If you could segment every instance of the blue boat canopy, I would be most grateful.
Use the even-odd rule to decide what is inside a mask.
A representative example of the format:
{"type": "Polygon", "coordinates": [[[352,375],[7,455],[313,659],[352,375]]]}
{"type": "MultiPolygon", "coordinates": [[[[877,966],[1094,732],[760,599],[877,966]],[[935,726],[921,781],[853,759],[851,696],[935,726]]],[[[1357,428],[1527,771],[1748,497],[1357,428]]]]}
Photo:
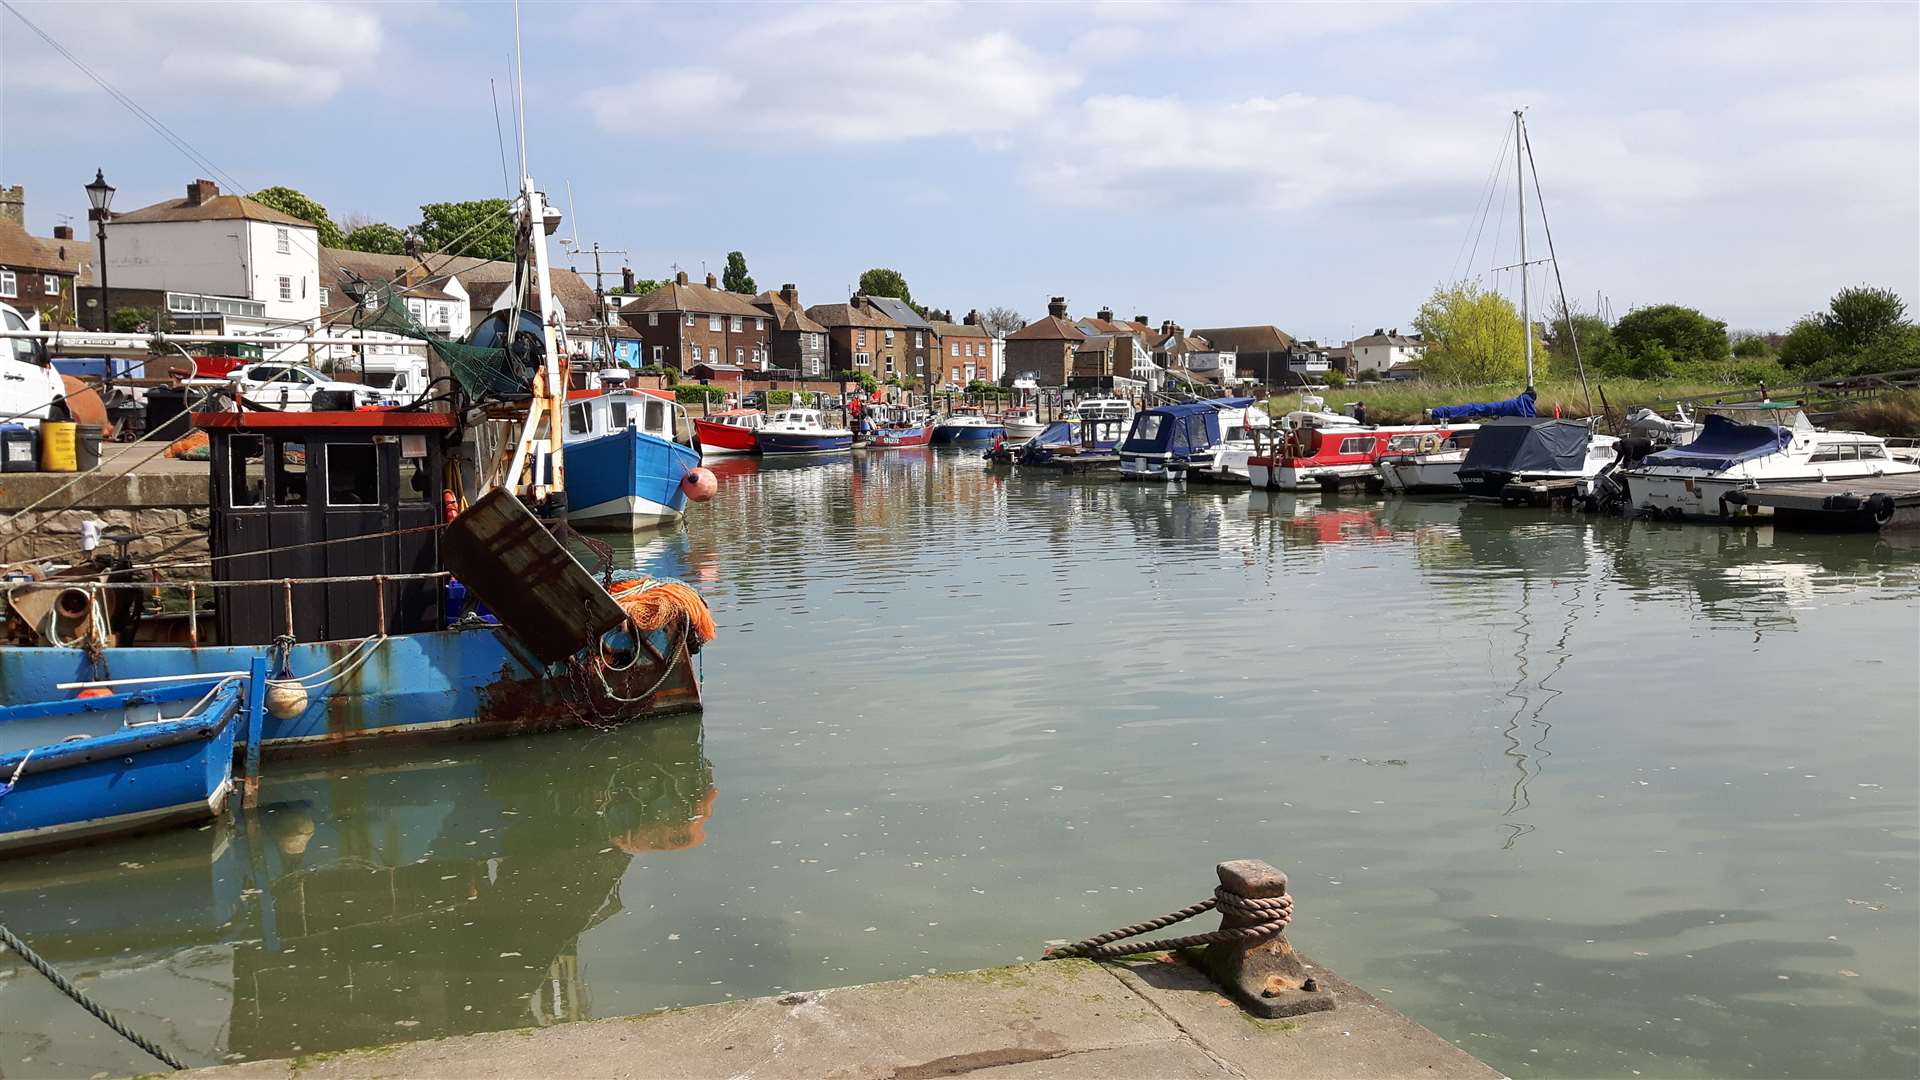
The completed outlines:
{"type": "Polygon", "coordinates": [[[1164,405],[1145,410],[1135,416],[1131,430],[1119,448],[1122,454],[1184,456],[1212,447],[1220,440],[1219,406],[1232,407],[1229,402],[1251,403],[1250,399],[1220,399],[1164,405]]]}
{"type": "Polygon", "coordinates": [[[1491,417],[1536,417],[1536,393],[1530,388],[1514,398],[1491,402],[1468,403],[1459,405],[1434,407],[1428,411],[1434,420],[1462,419],[1476,416],[1491,417]]]}
{"type": "Polygon", "coordinates": [[[1701,469],[1714,472],[1723,471],[1740,462],[1782,451],[1791,445],[1793,434],[1788,428],[1772,425],[1745,424],[1711,413],[1705,419],[1698,435],[1691,443],[1648,454],[1643,465],[1701,469]]]}

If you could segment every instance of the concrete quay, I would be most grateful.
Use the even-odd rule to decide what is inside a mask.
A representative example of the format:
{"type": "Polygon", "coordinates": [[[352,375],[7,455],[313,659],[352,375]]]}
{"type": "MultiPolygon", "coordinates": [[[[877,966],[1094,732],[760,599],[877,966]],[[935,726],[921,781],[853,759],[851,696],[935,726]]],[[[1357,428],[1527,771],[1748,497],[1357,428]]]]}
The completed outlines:
{"type": "Polygon", "coordinates": [[[205,1080],[324,1080],[378,1076],[479,1078],[584,1077],[910,1080],[962,1075],[997,1080],[1130,1077],[1185,1078],[1495,1078],[1500,1073],[1308,960],[1309,972],[1335,997],[1336,1008],[1281,1020],[1255,1019],[1221,994],[1197,970],[1174,960],[1131,959],[1109,964],[1063,960],[686,1008],[633,1016],[215,1067],[178,1074],[205,1080]]]}
{"type": "MultiPolygon", "coordinates": [[[[90,473],[0,473],[0,518],[8,517],[45,498],[49,501],[28,512],[0,538],[0,563],[58,556],[75,549],[81,521],[98,520],[110,529],[149,534],[206,516],[211,489],[208,462],[173,459],[157,453],[153,442],[103,446],[101,468],[90,473]]],[[[182,558],[206,551],[203,541],[178,554],[182,558]]],[[[167,543],[192,534],[174,528],[167,543]]]]}

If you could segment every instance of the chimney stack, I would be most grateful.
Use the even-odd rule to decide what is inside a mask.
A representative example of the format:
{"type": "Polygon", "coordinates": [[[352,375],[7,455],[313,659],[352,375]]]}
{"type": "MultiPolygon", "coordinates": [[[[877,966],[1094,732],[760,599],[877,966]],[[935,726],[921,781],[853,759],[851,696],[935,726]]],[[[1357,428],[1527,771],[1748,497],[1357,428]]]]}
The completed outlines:
{"type": "Polygon", "coordinates": [[[70,241],[74,238],[73,230],[70,225],[56,225],[53,231],[53,236],[55,240],[70,241]]]}
{"type": "Polygon", "coordinates": [[[792,283],[786,283],[781,286],[779,295],[783,303],[790,307],[798,308],[800,306],[797,291],[796,285],[792,283]]]}
{"type": "Polygon", "coordinates": [[[1051,298],[1048,307],[1049,316],[1064,319],[1068,317],[1068,306],[1066,297],[1057,296],[1051,298]]]}
{"type": "Polygon", "coordinates": [[[968,312],[963,321],[964,325],[976,326],[980,325],[980,316],[976,308],[968,312]]]}
{"type": "Polygon", "coordinates": [[[1151,326],[1149,318],[1146,314],[1136,314],[1133,319],[1134,322],[1144,326],[1151,326]]]}
{"type": "Polygon", "coordinates": [[[632,267],[623,267],[621,272],[623,289],[626,293],[630,294],[634,292],[636,285],[636,278],[632,267]]]}
{"type": "Polygon", "coordinates": [[[687,272],[683,270],[677,272],[675,278],[676,283],[680,285],[685,285],[689,284],[689,276],[687,272]]]}
{"type": "Polygon", "coordinates": [[[1114,319],[1114,311],[1109,307],[1102,307],[1097,314],[1098,319],[1107,322],[1112,322],[1114,319]]]}
{"type": "Polygon", "coordinates": [[[718,280],[714,274],[708,273],[705,277],[705,286],[710,289],[716,288],[718,284],[718,280]]]}
{"type": "Polygon", "coordinates": [[[1171,320],[1163,320],[1160,331],[1163,336],[1172,334],[1175,329],[1174,325],[1171,320]]]}
{"type": "Polygon", "coordinates": [[[1385,332],[1384,328],[1376,328],[1374,332],[1373,331],[1374,336],[1383,336],[1385,332]]]}
{"type": "Polygon", "coordinates": [[[187,188],[187,202],[193,206],[200,206],[219,196],[219,188],[214,181],[202,178],[194,180],[187,188]]]}
{"type": "Polygon", "coordinates": [[[25,196],[23,184],[0,188],[0,220],[9,220],[24,227],[24,216],[25,196]]]}

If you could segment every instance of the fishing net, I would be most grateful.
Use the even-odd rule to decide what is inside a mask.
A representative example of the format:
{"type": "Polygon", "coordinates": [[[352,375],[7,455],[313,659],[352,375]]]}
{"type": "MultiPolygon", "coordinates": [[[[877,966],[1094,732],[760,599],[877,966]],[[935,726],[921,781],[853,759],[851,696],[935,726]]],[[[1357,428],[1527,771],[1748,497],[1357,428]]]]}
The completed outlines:
{"type": "Polygon", "coordinates": [[[509,343],[503,331],[507,314],[498,311],[482,322],[469,343],[456,342],[427,329],[409,314],[397,295],[389,294],[374,312],[356,320],[356,327],[389,332],[423,342],[446,366],[469,396],[475,399],[524,397],[530,395],[533,377],[540,364],[540,328],[537,317],[522,311],[520,327],[509,343]]]}
{"type": "Polygon", "coordinates": [[[682,617],[700,645],[713,640],[717,632],[711,612],[704,600],[692,587],[675,580],[649,577],[644,575],[626,576],[622,574],[608,586],[608,591],[641,631],[659,631],[682,617]]]}

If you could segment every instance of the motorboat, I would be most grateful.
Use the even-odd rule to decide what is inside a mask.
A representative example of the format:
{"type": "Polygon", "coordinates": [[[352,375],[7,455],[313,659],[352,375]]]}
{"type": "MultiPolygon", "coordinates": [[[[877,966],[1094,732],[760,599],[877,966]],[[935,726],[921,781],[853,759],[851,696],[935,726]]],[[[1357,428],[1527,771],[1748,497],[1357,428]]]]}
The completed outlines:
{"type": "Polygon", "coordinates": [[[766,420],[765,414],[759,409],[730,409],[694,419],[694,427],[704,456],[758,453],[757,432],[766,420]]]}
{"type": "Polygon", "coordinates": [[[931,442],[936,446],[952,445],[983,446],[994,442],[1004,436],[1006,430],[1002,424],[981,414],[977,409],[969,408],[955,411],[935,425],[931,442]]]}
{"type": "Polygon", "coordinates": [[[1381,426],[1363,426],[1350,423],[1339,425],[1304,424],[1283,430],[1268,448],[1249,459],[1247,475],[1250,485],[1271,490],[1319,490],[1330,485],[1374,482],[1380,478],[1375,465],[1383,456],[1439,452],[1460,431],[1471,431],[1478,425],[1445,423],[1381,426]]]}
{"type": "Polygon", "coordinates": [[[1502,416],[1480,426],[1458,470],[1462,492],[1471,498],[1501,501],[1508,484],[1563,480],[1575,481],[1576,494],[1588,495],[1595,480],[1615,466],[1618,438],[1596,433],[1589,419],[1502,416]]]}
{"type": "Polygon", "coordinates": [[[853,432],[846,428],[827,426],[820,410],[808,408],[791,408],[772,413],[756,434],[762,455],[784,455],[826,453],[849,450],[853,442],[853,432]]]}
{"type": "Polygon", "coordinates": [[[1223,410],[1221,414],[1221,443],[1215,454],[1212,466],[1203,473],[1207,479],[1246,484],[1249,479],[1249,461],[1258,451],[1257,440],[1261,434],[1270,431],[1273,425],[1271,418],[1260,405],[1249,405],[1239,410],[1223,410]]]}
{"type": "Polygon", "coordinates": [[[1410,450],[1390,450],[1377,458],[1374,464],[1384,490],[1396,494],[1460,494],[1461,486],[1458,471],[1465,458],[1478,425],[1461,425],[1447,435],[1422,436],[1417,446],[1410,450]]]}
{"type": "Polygon", "coordinates": [[[701,461],[701,447],[694,440],[695,427],[682,405],[664,392],[623,389],[574,391],[569,394],[566,448],[570,468],[568,521],[578,528],[628,530],[675,522],[684,514],[686,503],[685,478],[701,461]]]}
{"type": "Polygon", "coordinates": [[[1038,420],[1035,408],[1031,406],[1017,406],[1007,410],[1001,418],[1008,441],[1024,441],[1039,435],[1046,426],[1038,420]]]}
{"type": "MultiPolygon", "coordinates": [[[[1865,433],[1823,431],[1815,427],[1798,406],[1769,408],[1768,423],[1741,422],[1715,411],[1706,416],[1692,441],[1650,453],[1623,474],[1631,502],[1639,513],[1673,519],[1694,518],[1730,519],[1743,508],[1727,498],[1732,492],[1786,483],[1851,481],[1888,475],[1920,473],[1920,465],[1891,455],[1883,438],[1865,433]]],[[[1769,515],[1770,508],[1749,504],[1744,507],[1747,516],[1769,515]]]]}
{"type": "Polygon", "coordinates": [[[1118,446],[1122,476],[1133,479],[1183,480],[1190,470],[1209,470],[1215,467],[1217,454],[1234,419],[1252,406],[1255,399],[1243,397],[1180,402],[1152,407],[1135,414],[1127,436],[1118,446]]]}

